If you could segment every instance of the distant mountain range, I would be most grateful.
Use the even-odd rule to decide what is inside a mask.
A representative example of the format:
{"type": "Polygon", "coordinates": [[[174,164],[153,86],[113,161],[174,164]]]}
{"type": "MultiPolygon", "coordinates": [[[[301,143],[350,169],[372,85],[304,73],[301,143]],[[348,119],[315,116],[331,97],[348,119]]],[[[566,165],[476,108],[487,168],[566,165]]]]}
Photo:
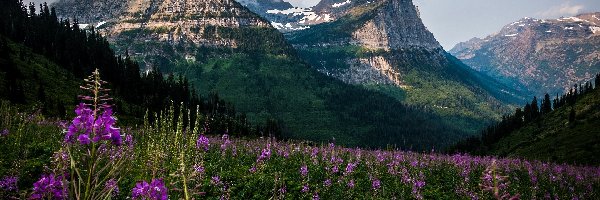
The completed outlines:
{"type": "Polygon", "coordinates": [[[539,97],[545,93],[555,94],[562,93],[568,88],[574,85],[590,79],[600,71],[600,13],[589,13],[575,16],[556,19],[542,19],[524,18],[505,26],[498,32],[484,38],[474,38],[466,42],[457,44],[450,52],[469,66],[521,91],[530,93],[539,97]]]}

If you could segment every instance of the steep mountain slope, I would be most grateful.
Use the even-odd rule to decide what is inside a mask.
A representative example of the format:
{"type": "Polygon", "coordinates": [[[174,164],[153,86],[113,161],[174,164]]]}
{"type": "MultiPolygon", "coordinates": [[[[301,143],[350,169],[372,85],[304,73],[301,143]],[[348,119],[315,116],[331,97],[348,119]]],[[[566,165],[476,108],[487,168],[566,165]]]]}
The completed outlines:
{"type": "Polygon", "coordinates": [[[591,13],[566,18],[542,20],[525,18],[504,27],[497,33],[482,39],[476,38],[456,45],[450,52],[468,65],[475,69],[523,91],[530,91],[539,96],[547,92],[552,94],[561,93],[575,83],[590,79],[600,71],[600,13],[591,13]]]}
{"type": "Polygon", "coordinates": [[[521,128],[511,133],[490,147],[489,154],[511,157],[519,157],[528,159],[547,160],[557,162],[562,162],[582,164],[592,164],[596,165],[600,163],[600,158],[596,155],[600,155],[600,90],[597,86],[596,89],[588,94],[577,98],[577,102],[572,106],[565,106],[545,115],[540,119],[521,128]],[[573,108],[575,115],[574,122],[568,119],[573,108]]]}
{"type": "MultiPolygon", "coordinates": [[[[185,75],[201,93],[217,92],[223,99],[231,102],[253,122],[261,122],[268,119],[278,120],[283,126],[286,137],[319,141],[335,140],[339,143],[354,146],[381,147],[390,144],[403,148],[426,149],[448,145],[467,134],[473,133],[475,129],[465,129],[460,122],[453,123],[449,120],[442,120],[428,108],[409,107],[387,95],[346,84],[318,72],[297,58],[293,47],[286,42],[284,37],[267,22],[236,2],[225,0],[200,1],[195,0],[137,2],[129,1],[118,13],[122,13],[103,22],[85,21],[80,22],[96,27],[112,41],[117,52],[128,52],[148,66],[156,66],[168,72],[185,75]]],[[[69,11],[65,12],[93,16],[97,14],[69,11]]],[[[96,2],[88,6],[100,6],[105,4],[96,2]]],[[[70,14],[57,13],[63,17],[70,14]]],[[[56,10],[70,10],[63,8],[56,10]]],[[[79,19],[87,18],[75,16],[79,19]]]]}
{"type": "Polygon", "coordinates": [[[401,101],[411,105],[428,106],[445,116],[461,118],[468,118],[473,129],[482,128],[481,122],[499,117],[497,113],[502,113],[502,104],[498,99],[510,102],[518,101],[514,91],[479,74],[445,52],[433,36],[422,23],[417,10],[410,0],[387,0],[378,2],[364,1],[354,1],[350,4],[334,8],[324,6],[320,8],[339,18],[333,22],[319,24],[305,30],[288,33],[288,38],[297,49],[302,57],[321,72],[348,83],[362,86],[383,92],[401,101]]]}
{"type": "Polygon", "coordinates": [[[59,116],[64,117],[67,112],[66,108],[75,105],[75,98],[78,94],[78,87],[81,83],[73,74],[55,64],[44,57],[33,52],[29,48],[15,43],[0,34],[0,76],[0,99],[7,100],[15,104],[22,104],[33,105],[37,104],[38,108],[42,108],[44,113],[50,116],[59,116]]]}

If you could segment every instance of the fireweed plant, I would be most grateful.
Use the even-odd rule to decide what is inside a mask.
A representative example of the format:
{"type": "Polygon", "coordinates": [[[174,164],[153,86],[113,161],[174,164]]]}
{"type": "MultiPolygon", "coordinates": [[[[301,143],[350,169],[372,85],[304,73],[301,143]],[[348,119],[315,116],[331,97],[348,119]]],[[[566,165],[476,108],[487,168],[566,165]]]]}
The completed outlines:
{"type": "Polygon", "coordinates": [[[85,81],[85,85],[80,87],[90,95],[83,95],[79,97],[83,102],[78,105],[75,110],[76,116],[65,131],[65,135],[62,148],[55,154],[55,173],[43,176],[34,188],[34,194],[30,197],[37,199],[47,198],[94,199],[109,199],[119,191],[118,184],[127,169],[124,165],[133,159],[133,138],[129,135],[122,135],[121,130],[115,125],[116,121],[109,103],[112,99],[107,94],[108,90],[103,87],[107,82],[100,80],[100,73],[96,69],[85,81]]]}

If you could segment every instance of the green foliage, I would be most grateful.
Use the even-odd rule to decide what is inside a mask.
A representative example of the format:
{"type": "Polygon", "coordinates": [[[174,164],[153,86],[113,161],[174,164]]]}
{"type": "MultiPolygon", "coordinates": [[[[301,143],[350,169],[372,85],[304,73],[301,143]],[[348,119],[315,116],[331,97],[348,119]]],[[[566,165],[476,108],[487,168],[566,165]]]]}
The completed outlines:
{"type": "Polygon", "coordinates": [[[0,98],[10,100],[15,103],[31,105],[40,105],[42,113],[52,116],[66,117],[66,108],[70,105],[74,105],[76,100],[78,80],[70,73],[66,70],[49,61],[44,57],[33,53],[29,48],[16,44],[0,35],[0,65],[3,66],[0,70],[0,98]]]}
{"type": "Polygon", "coordinates": [[[588,82],[582,90],[572,89],[561,97],[557,96],[551,104],[547,94],[542,102],[541,110],[536,109],[538,101],[535,97],[531,104],[527,103],[524,109],[517,108],[515,114],[504,116],[502,121],[483,130],[481,137],[470,137],[450,147],[449,152],[467,152],[478,155],[493,155],[561,162],[581,164],[596,164],[600,163],[596,156],[600,151],[598,136],[600,134],[598,125],[600,89],[595,88],[588,82]]]}
{"type": "Polygon", "coordinates": [[[600,163],[598,156],[600,153],[600,122],[600,89],[596,89],[588,94],[584,95],[572,106],[565,106],[553,111],[515,131],[490,147],[490,154],[513,157],[520,157],[529,159],[546,160],[557,162],[561,162],[583,164],[591,164],[595,165],[600,163]],[[575,115],[574,121],[570,123],[569,119],[572,111],[574,111],[575,115]]]}
{"type": "Polygon", "coordinates": [[[31,107],[24,107],[19,109],[6,101],[0,101],[0,131],[7,130],[7,135],[0,136],[0,152],[2,152],[2,156],[0,156],[0,177],[9,176],[19,176],[18,187],[22,189],[30,188],[47,166],[50,167],[50,162],[55,152],[60,148],[64,135],[59,127],[57,123],[47,120],[40,114],[39,110],[31,107]]]}

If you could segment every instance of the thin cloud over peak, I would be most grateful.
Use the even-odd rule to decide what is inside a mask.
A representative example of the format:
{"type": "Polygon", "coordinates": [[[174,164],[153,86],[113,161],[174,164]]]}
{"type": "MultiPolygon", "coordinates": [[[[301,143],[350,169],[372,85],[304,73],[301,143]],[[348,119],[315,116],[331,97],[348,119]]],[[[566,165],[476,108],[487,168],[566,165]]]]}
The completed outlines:
{"type": "Polygon", "coordinates": [[[571,1],[568,1],[558,6],[553,7],[549,9],[538,13],[539,16],[547,17],[549,18],[553,18],[563,16],[571,16],[579,14],[582,10],[584,10],[585,6],[579,4],[571,5],[571,1]]]}

